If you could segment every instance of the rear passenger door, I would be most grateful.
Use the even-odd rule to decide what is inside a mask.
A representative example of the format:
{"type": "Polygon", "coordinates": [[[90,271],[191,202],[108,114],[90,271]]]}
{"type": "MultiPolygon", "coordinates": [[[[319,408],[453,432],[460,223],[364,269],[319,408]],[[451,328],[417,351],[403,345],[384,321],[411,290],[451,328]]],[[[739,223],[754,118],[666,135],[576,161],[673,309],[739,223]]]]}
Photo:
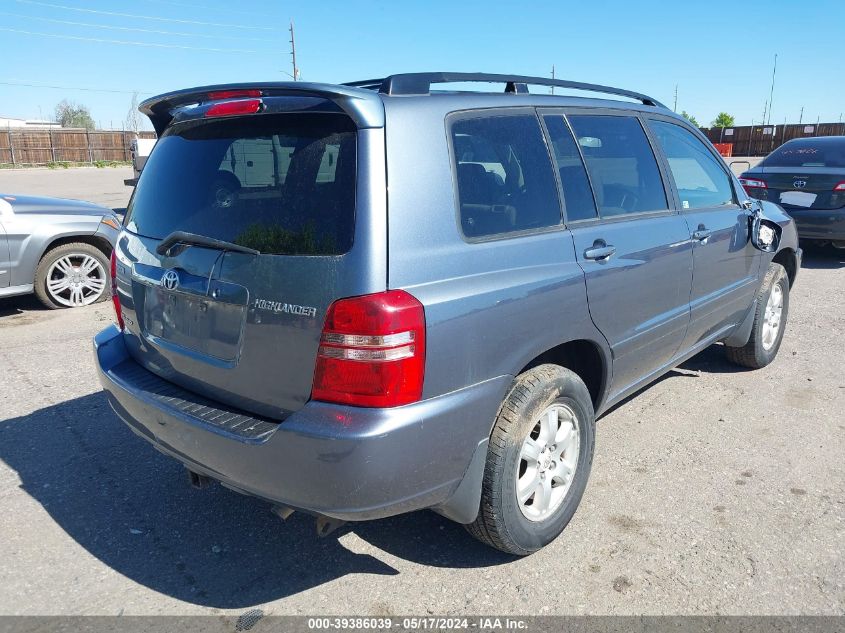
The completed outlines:
{"type": "Polygon", "coordinates": [[[692,257],[688,230],[684,219],[673,209],[664,187],[664,179],[640,119],[627,111],[601,111],[572,110],[542,110],[556,162],[563,192],[566,221],[573,237],[577,259],[585,274],[590,311],[594,323],[607,339],[613,354],[613,373],[610,399],[620,395],[666,364],[678,351],[685,336],[688,323],[692,257]],[[586,164],[592,195],[586,181],[582,160],[586,164]]]}
{"type": "Polygon", "coordinates": [[[691,321],[684,347],[691,348],[705,344],[740,321],[747,312],[759,284],[758,274],[761,257],[750,241],[749,213],[741,207],[726,167],[712,147],[680,124],[667,117],[649,117],[648,124],[665,159],[682,217],[686,220],[692,243],[694,272],[690,299],[691,321]]]}

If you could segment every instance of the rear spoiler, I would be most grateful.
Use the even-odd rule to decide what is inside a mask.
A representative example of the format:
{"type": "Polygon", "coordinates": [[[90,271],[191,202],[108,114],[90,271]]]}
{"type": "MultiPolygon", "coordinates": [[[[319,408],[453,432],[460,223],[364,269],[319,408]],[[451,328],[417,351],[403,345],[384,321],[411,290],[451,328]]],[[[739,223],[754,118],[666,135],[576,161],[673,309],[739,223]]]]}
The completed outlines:
{"type": "Polygon", "coordinates": [[[384,108],[380,97],[373,91],[355,87],[330,84],[298,82],[259,82],[259,83],[225,84],[197,87],[163,94],[143,101],[139,107],[140,112],[149,117],[157,134],[160,135],[173,119],[175,111],[181,107],[208,101],[209,93],[216,92],[258,90],[262,96],[288,96],[324,98],[335,103],[352,118],[358,127],[367,128],[375,128],[384,126],[384,108]]]}

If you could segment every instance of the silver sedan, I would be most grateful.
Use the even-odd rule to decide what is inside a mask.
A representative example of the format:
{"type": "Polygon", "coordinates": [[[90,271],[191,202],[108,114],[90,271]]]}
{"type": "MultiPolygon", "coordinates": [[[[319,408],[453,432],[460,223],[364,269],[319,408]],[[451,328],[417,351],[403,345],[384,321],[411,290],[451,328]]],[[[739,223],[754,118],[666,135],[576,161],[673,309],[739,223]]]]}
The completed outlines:
{"type": "Polygon", "coordinates": [[[121,226],[119,219],[112,210],[89,202],[45,197],[0,194],[0,298],[34,292],[40,301],[47,307],[53,309],[88,305],[106,299],[110,294],[109,258],[121,226]]]}

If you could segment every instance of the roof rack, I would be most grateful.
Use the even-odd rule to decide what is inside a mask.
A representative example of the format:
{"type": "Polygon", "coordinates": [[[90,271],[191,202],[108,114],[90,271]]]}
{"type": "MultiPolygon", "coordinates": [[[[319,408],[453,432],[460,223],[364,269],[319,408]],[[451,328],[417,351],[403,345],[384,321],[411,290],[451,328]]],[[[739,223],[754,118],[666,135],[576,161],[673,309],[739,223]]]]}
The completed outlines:
{"type": "Polygon", "coordinates": [[[649,96],[635,92],[601,85],[564,80],[528,76],[480,73],[446,72],[429,72],[425,73],[417,73],[395,74],[384,78],[350,82],[343,85],[376,90],[383,94],[392,95],[421,95],[430,94],[432,84],[463,82],[505,83],[505,93],[518,94],[528,93],[527,85],[530,84],[564,88],[609,94],[626,97],[639,101],[645,105],[666,108],[663,104],[649,96]]]}

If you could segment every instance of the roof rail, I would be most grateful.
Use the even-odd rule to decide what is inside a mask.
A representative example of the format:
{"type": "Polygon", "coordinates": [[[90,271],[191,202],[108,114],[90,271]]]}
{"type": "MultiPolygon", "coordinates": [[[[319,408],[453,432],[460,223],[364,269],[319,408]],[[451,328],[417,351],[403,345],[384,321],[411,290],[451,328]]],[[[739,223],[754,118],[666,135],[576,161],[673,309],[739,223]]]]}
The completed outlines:
{"type": "Polygon", "coordinates": [[[663,104],[649,96],[640,93],[602,85],[540,77],[498,74],[450,72],[395,74],[384,78],[351,82],[343,85],[369,89],[377,89],[380,93],[390,95],[421,95],[430,94],[432,84],[463,82],[505,83],[505,93],[528,93],[527,85],[531,84],[603,93],[630,98],[639,101],[645,105],[666,108],[663,104]]]}

